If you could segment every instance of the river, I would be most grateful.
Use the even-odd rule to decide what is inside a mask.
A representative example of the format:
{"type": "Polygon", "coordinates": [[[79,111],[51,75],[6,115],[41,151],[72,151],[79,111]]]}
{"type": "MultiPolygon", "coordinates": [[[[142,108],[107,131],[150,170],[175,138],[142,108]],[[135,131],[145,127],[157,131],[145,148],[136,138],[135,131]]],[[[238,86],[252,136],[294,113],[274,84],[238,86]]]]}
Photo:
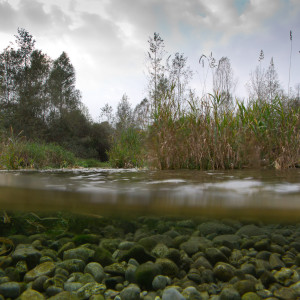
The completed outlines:
{"type": "Polygon", "coordinates": [[[221,217],[251,217],[281,220],[297,221],[300,214],[300,169],[293,169],[284,171],[266,170],[196,171],[187,170],[171,171],[158,171],[127,169],[61,169],[59,170],[31,171],[1,171],[0,176],[0,204],[3,209],[12,210],[64,210],[83,213],[108,214],[127,214],[131,213],[144,214],[156,214],[161,215],[168,214],[184,216],[195,216],[203,215],[221,217]]]}
{"type": "Polygon", "coordinates": [[[300,169],[293,169],[284,171],[266,170],[191,171],[161,171],[126,169],[64,169],[39,171],[26,170],[0,171],[0,299],[140,300],[219,300],[300,299],[300,169]]]}

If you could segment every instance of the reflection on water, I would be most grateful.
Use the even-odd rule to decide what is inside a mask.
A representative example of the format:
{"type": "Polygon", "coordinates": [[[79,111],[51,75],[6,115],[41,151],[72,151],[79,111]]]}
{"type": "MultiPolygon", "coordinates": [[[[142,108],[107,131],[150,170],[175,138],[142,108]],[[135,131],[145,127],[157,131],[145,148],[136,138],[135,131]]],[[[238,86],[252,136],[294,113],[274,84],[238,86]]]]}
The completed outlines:
{"type": "Polygon", "coordinates": [[[226,215],[231,216],[235,215],[290,218],[297,219],[300,211],[300,170],[295,169],[282,172],[271,170],[241,170],[217,172],[190,171],[186,170],[176,171],[164,171],[105,169],[78,169],[74,170],[28,171],[4,171],[0,173],[0,204],[3,209],[49,209],[53,210],[64,209],[82,212],[115,213],[133,212],[150,213],[201,214],[226,215]]]}

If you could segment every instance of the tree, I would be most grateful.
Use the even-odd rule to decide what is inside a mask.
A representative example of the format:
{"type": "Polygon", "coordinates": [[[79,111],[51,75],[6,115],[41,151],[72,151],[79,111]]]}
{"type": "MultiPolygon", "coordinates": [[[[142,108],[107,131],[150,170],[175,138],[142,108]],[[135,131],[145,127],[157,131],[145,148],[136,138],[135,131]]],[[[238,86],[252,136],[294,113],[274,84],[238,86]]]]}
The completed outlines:
{"type": "Polygon", "coordinates": [[[75,84],[76,80],[75,71],[73,65],[72,65],[68,56],[64,51],[53,63],[49,78],[49,91],[53,109],[51,113],[62,115],[63,110],[67,110],[70,111],[78,108],[81,98],[80,92],[76,89],[75,84]]]}
{"type": "Polygon", "coordinates": [[[123,131],[133,126],[133,112],[130,104],[128,100],[128,98],[126,94],[125,93],[122,97],[121,101],[118,103],[116,115],[116,127],[117,131],[123,131]]]}
{"type": "Polygon", "coordinates": [[[134,123],[138,129],[146,130],[149,124],[150,120],[150,104],[147,98],[145,98],[138,104],[137,104],[135,108],[133,113],[134,119],[134,123]]]}
{"type": "Polygon", "coordinates": [[[16,57],[16,53],[9,45],[0,55],[0,84],[1,88],[0,101],[0,108],[2,112],[5,116],[6,123],[10,123],[13,118],[14,110],[17,102],[16,89],[16,74],[17,66],[16,57]]]}
{"type": "Polygon", "coordinates": [[[261,50],[258,58],[259,64],[260,65],[255,68],[255,71],[250,73],[250,80],[247,85],[248,87],[249,94],[249,98],[252,100],[257,100],[263,102],[265,101],[266,97],[265,75],[265,71],[261,66],[262,62],[264,58],[264,54],[263,50],[261,50]]]}
{"type": "Polygon", "coordinates": [[[274,61],[272,57],[267,71],[261,66],[261,62],[264,58],[262,50],[260,54],[259,61],[260,65],[256,67],[255,71],[250,74],[250,80],[248,86],[249,96],[251,100],[259,100],[260,102],[273,101],[275,97],[281,94],[281,89],[280,84],[278,79],[278,75],[274,65],[274,61]]]}
{"type": "Polygon", "coordinates": [[[265,74],[265,81],[266,95],[266,99],[270,102],[272,102],[276,96],[280,93],[280,84],[278,79],[278,75],[274,65],[273,57],[272,57],[268,68],[265,74]]]}
{"type": "Polygon", "coordinates": [[[154,32],[154,36],[149,38],[148,42],[149,44],[149,49],[148,53],[149,65],[148,70],[150,75],[149,90],[150,98],[152,101],[153,109],[156,114],[158,107],[158,103],[157,103],[159,99],[158,94],[158,84],[164,73],[164,65],[162,64],[162,60],[165,54],[164,47],[164,40],[160,37],[159,33],[154,32]]]}
{"type": "Polygon", "coordinates": [[[15,35],[16,39],[16,44],[17,44],[19,48],[17,52],[18,52],[21,62],[20,66],[24,66],[24,68],[28,67],[30,63],[30,57],[35,47],[35,42],[36,42],[33,38],[33,37],[28,31],[23,28],[18,28],[18,35],[15,35]]]}
{"type": "Polygon", "coordinates": [[[113,129],[111,125],[107,122],[102,122],[100,123],[93,123],[91,127],[91,147],[97,151],[98,157],[101,161],[107,161],[108,159],[108,154],[107,154],[111,146],[111,137],[113,134],[113,129]]]}
{"type": "Polygon", "coordinates": [[[100,121],[104,122],[108,122],[111,125],[115,124],[114,123],[113,109],[112,106],[107,103],[101,108],[100,109],[100,121]]]}
{"type": "Polygon", "coordinates": [[[12,126],[16,131],[24,131],[24,134],[29,137],[40,135],[43,125],[46,108],[46,85],[50,64],[50,60],[46,54],[44,54],[39,50],[35,50],[35,41],[32,36],[24,29],[18,29],[18,35],[15,36],[17,49],[10,46],[5,49],[0,58],[0,77],[2,93],[1,102],[1,106],[2,112],[5,116],[5,128],[12,126]]]}
{"type": "Polygon", "coordinates": [[[236,82],[234,79],[233,68],[232,70],[231,64],[229,58],[225,57],[222,57],[219,61],[218,65],[213,75],[213,88],[215,92],[218,92],[221,98],[221,103],[222,109],[227,110],[232,106],[233,100],[233,95],[236,84],[236,82]]]}
{"type": "Polygon", "coordinates": [[[172,60],[171,66],[169,66],[170,78],[170,82],[174,83],[176,86],[176,97],[178,104],[183,102],[185,93],[186,87],[193,74],[191,70],[187,65],[187,57],[184,57],[183,53],[180,54],[177,52],[172,60]]]}

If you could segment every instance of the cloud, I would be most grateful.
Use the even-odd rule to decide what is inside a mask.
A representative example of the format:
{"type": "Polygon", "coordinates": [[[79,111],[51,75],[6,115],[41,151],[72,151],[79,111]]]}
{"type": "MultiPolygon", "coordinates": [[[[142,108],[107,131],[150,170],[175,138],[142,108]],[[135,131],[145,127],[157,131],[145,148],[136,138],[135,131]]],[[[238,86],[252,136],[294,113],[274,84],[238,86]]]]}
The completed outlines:
{"type": "Polygon", "coordinates": [[[0,4],[0,24],[1,32],[8,32],[16,28],[17,24],[17,11],[6,1],[1,1],[0,4]]]}
{"type": "Polygon", "coordinates": [[[55,0],[14,0],[6,1],[0,0],[0,49],[8,45],[7,37],[10,33],[10,40],[14,40],[13,35],[17,33],[17,27],[23,27],[33,34],[37,42],[35,46],[55,58],[63,51],[67,52],[77,72],[78,86],[83,91],[84,101],[91,102],[96,98],[108,100],[109,96],[121,99],[122,93],[127,92],[132,101],[139,101],[144,95],[137,96],[137,91],[145,90],[145,77],[143,73],[148,47],[147,39],[157,31],[165,41],[166,49],[169,53],[183,52],[194,69],[199,71],[198,61],[201,54],[208,54],[212,51],[218,60],[221,56],[228,56],[237,73],[243,74],[240,80],[241,84],[255,66],[260,49],[264,49],[267,63],[272,55],[276,63],[281,64],[284,69],[286,53],[289,53],[289,29],[293,30],[295,50],[300,48],[297,44],[300,34],[298,30],[300,23],[299,19],[300,5],[299,0],[187,0],[183,1],[163,0],[71,0],[67,1],[55,0]]]}

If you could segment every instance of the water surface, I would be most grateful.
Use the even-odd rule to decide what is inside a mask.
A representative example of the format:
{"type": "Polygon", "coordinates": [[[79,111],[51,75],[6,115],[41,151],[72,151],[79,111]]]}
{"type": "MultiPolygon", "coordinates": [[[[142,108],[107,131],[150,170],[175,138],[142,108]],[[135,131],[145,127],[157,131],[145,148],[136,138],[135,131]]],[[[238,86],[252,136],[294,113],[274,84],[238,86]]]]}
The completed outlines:
{"type": "Polygon", "coordinates": [[[169,214],[186,216],[193,215],[208,215],[224,217],[254,217],[268,219],[299,221],[300,212],[300,169],[294,169],[285,171],[265,170],[198,171],[185,170],[175,171],[156,171],[129,169],[65,169],[67,170],[32,171],[0,171],[0,207],[9,210],[65,210],[82,213],[105,214],[120,214],[139,213],[169,214]]]}

